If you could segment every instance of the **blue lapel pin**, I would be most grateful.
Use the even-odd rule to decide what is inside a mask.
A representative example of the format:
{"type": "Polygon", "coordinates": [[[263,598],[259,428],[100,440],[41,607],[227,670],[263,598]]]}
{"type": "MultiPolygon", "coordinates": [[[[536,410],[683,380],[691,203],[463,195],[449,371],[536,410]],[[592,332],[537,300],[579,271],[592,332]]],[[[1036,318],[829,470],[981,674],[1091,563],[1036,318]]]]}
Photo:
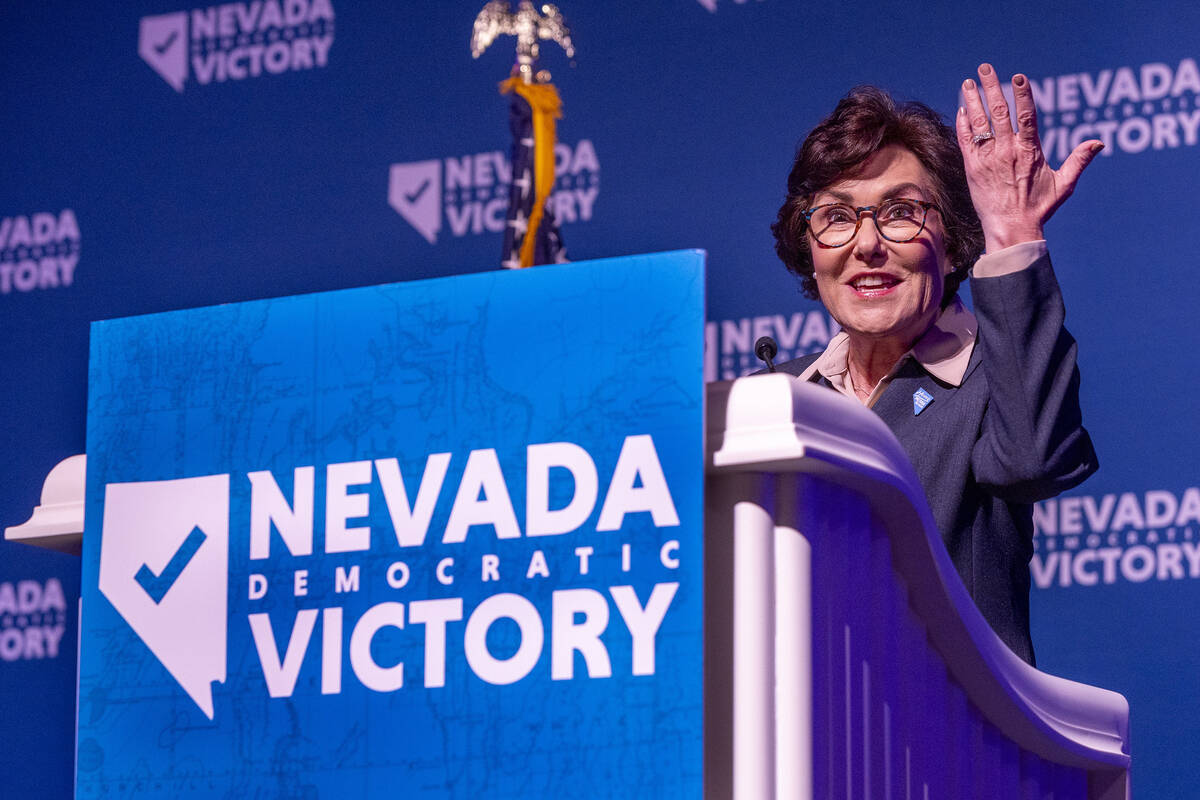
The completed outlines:
{"type": "Polygon", "coordinates": [[[924,388],[920,388],[912,395],[913,403],[913,412],[914,416],[919,415],[934,399],[924,388]]]}

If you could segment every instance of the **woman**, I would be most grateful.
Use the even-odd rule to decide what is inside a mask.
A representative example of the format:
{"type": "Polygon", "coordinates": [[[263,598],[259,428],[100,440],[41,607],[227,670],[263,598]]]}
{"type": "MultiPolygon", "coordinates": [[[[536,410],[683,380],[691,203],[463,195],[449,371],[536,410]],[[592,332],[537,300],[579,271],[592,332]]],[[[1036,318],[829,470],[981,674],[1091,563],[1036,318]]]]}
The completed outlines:
{"type": "Polygon", "coordinates": [[[1032,504],[1077,485],[1097,468],[1096,456],[1080,418],[1075,342],[1063,327],[1064,308],[1042,233],[1043,225],[1071,193],[1081,173],[1103,145],[1097,140],[1081,143],[1056,172],[1047,165],[1038,137],[1035,108],[1028,78],[1019,74],[1012,79],[1016,127],[993,67],[984,63],[978,70],[980,88],[968,78],[953,133],[931,109],[917,103],[897,104],[884,92],[870,87],[853,90],[801,145],[788,181],[788,196],[773,227],[780,257],[802,280],[804,293],[821,301],[843,329],[823,352],[779,365],[779,369],[832,388],[872,408],[892,429],[913,461],[954,564],[985,619],[1016,654],[1033,664],[1029,625],[1029,563],[1032,553],[1032,504]],[[970,270],[975,316],[955,296],[970,270]]]}

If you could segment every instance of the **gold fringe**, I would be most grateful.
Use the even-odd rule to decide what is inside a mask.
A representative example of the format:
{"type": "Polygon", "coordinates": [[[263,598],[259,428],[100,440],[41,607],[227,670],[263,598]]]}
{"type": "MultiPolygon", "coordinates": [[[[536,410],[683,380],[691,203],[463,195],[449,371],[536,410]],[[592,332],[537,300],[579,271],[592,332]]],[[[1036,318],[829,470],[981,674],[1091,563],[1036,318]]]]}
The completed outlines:
{"type": "Polygon", "coordinates": [[[527,84],[515,76],[500,83],[500,91],[503,95],[514,91],[530,105],[532,112],[532,125],[534,140],[534,180],[535,194],[527,229],[520,253],[520,267],[532,266],[534,249],[538,230],[543,219],[545,203],[553,189],[555,178],[556,120],[561,118],[561,100],[553,84],[527,84]]]}

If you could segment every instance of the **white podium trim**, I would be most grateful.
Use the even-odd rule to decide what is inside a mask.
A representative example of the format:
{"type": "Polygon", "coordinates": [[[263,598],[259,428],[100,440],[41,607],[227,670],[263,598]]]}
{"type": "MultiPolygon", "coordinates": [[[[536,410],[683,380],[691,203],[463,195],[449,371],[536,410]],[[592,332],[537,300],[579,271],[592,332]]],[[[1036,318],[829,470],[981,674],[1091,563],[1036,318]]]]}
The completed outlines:
{"type": "MultiPolygon", "coordinates": [[[[873,517],[887,529],[894,569],[908,591],[909,604],[918,616],[951,679],[961,687],[968,701],[1010,741],[1050,762],[1085,769],[1091,777],[1089,798],[1126,798],[1129,766],[1129,706],[1123,695],[1039,672],[1012,653],[991,629],[970,598],[941,542],[922,488],[899,442],[876,414],[832,391],[778,373],[742,378],[731,385],[712,385],[709,396],[709,480],[736,473],[811,475],[850,488],[866,497],[873,517]]],[[[774,646],[734,653],[734,677],[768,667],[775,686],[793,686],[801,677],[779,673],[795,656],[780,658],[774,646]]],[[[735,758],[734,773],[735,796],[754,796],[751,786],[742,782],[735,758]]],[[[734,692],[734,753],[741,752],[737,744],[741,707],[734,692]]],[[[734,588],[735,625],[747,624],[738,615],[740,581],[734,588]]],[[[760,576],[756,591],[775,581],[760,576]]],[[[775,517],[774,525],[786,527],[789,521],[775,517]]],[[[735,514],[735,551],[738,546],[735,514]]]]}
{"type": "Polygon", "coordinates": [[[40,546],[76,555],[80,555],[84,520],[86,473],[86,455],[82,454],[68,457],[51,469],[44,481],[39,505],[35,506],[29,520],[21,525],[8,527],[5,532],[5,540],[40,546]]]}

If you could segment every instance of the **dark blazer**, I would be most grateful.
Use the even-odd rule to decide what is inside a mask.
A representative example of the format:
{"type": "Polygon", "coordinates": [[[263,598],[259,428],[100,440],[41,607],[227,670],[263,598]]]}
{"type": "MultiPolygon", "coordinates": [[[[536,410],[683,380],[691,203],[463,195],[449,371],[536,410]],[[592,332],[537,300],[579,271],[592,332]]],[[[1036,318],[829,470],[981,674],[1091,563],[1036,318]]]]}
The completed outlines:
{"type": "MultiPolygon", "coordinates": [[[[996,633],[1021,659],[1035,663],[1029,627],[1030,560],[1032,555],[1032,503],[1052,497],[1079,484],[1099,467],[1092,443],[1081,422],[1076,343],[1063,327],[1064,309],[1061,295],[1048,255],[1023,271],[970,281],[979,328],[977,342],[960,387],[940,382],[909,357],[873,406],[907,451],[923,486],[946,547],[969,593],[996,633]],[[922,389],[934,398],[919,414],[914,414],[914,393],[922,389]]],[[[799,376],[818,356],[811,355],[778,365],[778,370],[799,376]]],[[[814,381],[829,385],[817,372],[814,381]]]]}

